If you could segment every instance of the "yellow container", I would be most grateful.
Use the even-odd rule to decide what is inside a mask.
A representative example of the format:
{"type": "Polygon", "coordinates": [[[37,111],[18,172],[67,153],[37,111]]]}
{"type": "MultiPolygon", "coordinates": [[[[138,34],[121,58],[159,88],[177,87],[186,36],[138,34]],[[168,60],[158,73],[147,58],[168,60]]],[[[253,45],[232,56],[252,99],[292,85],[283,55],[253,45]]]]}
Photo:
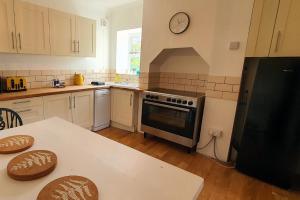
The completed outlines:
{"type": "Polygon", "coordinates": [[[84,85],[84,81],[85,79],[83,75],[81,74],[75,74],[74,77],[74,84],[77,85],[81,85],[79,86],[84,85]]]}
{"type": "Polygon", "coordinates": [[[6,90],[7,92],[20,91],[26,90],[26,78],[24,77],[7,77],[6,80],[6,90]]]}

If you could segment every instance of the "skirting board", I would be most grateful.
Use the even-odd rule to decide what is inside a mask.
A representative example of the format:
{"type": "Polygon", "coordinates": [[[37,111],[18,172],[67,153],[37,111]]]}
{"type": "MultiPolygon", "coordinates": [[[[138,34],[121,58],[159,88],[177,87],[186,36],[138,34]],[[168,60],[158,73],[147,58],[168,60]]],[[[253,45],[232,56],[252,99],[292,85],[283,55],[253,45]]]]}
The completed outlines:
{"type": "Polygon", "coordinates": [[[135,132],[135,128],[134,127],[130,127],[122,125],[118,123],[111,121],[111,126],[117,128],[132,132],[133,134],[135,132]]]}

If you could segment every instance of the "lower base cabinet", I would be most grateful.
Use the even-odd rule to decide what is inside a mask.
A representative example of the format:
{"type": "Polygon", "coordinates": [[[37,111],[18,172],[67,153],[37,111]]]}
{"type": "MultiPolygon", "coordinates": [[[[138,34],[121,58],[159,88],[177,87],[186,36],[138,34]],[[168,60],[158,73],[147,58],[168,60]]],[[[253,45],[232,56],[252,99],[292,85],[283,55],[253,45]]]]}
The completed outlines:
{"type": "Polygon", "coordinates": [[[44,113],[45,119],[47,119],[53,117],[58,117],[63,119],[67,121],[73,122],[72,118],[71,95],[72,94],[63,94],[59,95],[55,95],[47,96],[43,97],[44,103],[44,113]]]}
{"type": "Polygon", "coordinates": [[[19,114],[21,118],[24,125],[27,124],[39,121],[44,119],[43,101],[42,97],[39,97],[35,98],[30,98],[15,100],[10,101],[6,101],[0,102],[0,107],[3,108],[8,108],[13,110],[19,114]]]}
{"type": "Polygon", "coordinates": [[[111,89],[111,121],[112,126],[134,132],[135,131],[134,122],[134,107],[135,93],[132,91],[120,89],[111,89]]]}
{"type": "Polygon", "coordinates": [[[89,91],[85,92],[81,92],[71,93],[59,95],[55,95],[47,96],[43,97],[44,101],[44,113],[45,119],[53,117],[59,117],[66,120],[74,123],[84,128],[91,129],[93,122],[93,103],[94,95],[93,91],[89,91]]]}
{"type": "Polygon", "coordinates": [[[90,91],[86,92],[82,92],[74,93],[72,94],[73,102],[73,107],[72,111],[73,123],[85,128],[91,129],[93,124],[94,97],[94,93],[93,91],[90,91]]]}

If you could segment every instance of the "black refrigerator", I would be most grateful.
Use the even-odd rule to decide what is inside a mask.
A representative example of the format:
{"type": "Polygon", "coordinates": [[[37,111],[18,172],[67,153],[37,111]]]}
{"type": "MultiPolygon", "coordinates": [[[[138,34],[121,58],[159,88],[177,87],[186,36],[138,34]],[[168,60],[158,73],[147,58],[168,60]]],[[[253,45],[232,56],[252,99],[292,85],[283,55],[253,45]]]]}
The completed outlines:
{"type": "Polygon", "coordinates": [[[300,190],[300,58],[246,58],[244,67],[240,93],[235,120],[231,145],[231,151],[236,160],[236,169],[250,176],[255,177],[264,181],[283,188],[300,190]]]}

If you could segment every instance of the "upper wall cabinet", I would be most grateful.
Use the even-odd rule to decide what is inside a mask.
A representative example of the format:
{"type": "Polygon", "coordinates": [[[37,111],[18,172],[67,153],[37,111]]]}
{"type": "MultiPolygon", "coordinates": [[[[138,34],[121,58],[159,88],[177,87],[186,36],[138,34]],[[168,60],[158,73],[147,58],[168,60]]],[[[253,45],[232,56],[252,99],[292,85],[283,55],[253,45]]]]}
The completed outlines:
{"type": "Polygon", "coordinates": [[[96,21],[66,13],[31,4],[20,0],[0,0],[0,53],[7,53],[37,54],[46,55],[71,56],[94,57],[96,56],[96,21]]]}
{"type": "Polygon", "coordinates": [[[19,53],[30,54],[50,54],[49,33],[49,13],[48,8],[46,8],[27,3],[23,1],[19,0],[15,0],[14,2],[16,33],[17,44],[17,48],[19,53]]]}
{"type": "Polygon", "coordinates": [[[287,57],[288,56],[300,56],[300,23],[299,25],[300,19],[300,0],[281,0],[276,23],[274,31],[274,35],[271,47],[270,56],[274,57],[281,56],[287,57]]]}
{"type": "Polygon", "coordinates": [[[81,17],[77,16],[76,17],[76,26],[77,50],[78,55],[81,56],[87,57],[92,56],[96,56],[96,21],[81,17]]]}
{"type": "Polygon", "coordinates": [[[11,0],[0,0],[0,52],[11,53],[16,53],[17,51],[16,47],[15,32],[14,16],[13,1],[11,0]]]}
{"type": "Polygon", "coordinates": [[[50,31],[51,51],[52,55],[67,56],[74,55],[72,56],[92,57],[96,56],[96,48],[95,50],[96,42],[96,21],[66,13],[54,10],[50,10],[50,15],[49,19],[50,27],[50,31]]]}
{"type": "Polygon", "coordinates": [[[252,17],[251,25],[248,40],[246,55],[248,57],[264,57],[271,56],[275,57],[300,56],[300,46],[296,44],[300,44],[300,29],[297,23],[300,19],[300,15],[299,11],[300,7],[300,0],[255,0],[252,17]]]}
{"type": "Polygon", "coordinates": [[[67,56],[71,56],[76,54],[76,50],[75,31],[75,16],[70,14],[50,9],[49,14],[50,33],[51,53],[52,55],[67,56]]]}

